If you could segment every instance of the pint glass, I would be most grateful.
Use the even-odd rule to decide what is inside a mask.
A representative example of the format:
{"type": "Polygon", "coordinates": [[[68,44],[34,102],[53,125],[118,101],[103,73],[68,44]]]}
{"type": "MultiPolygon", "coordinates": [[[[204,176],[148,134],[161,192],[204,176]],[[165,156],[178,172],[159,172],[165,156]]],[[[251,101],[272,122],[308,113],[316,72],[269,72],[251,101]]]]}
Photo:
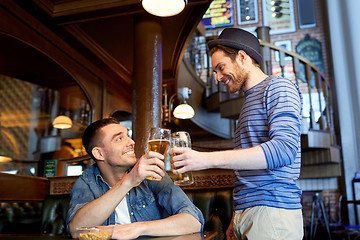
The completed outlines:
{"type": "MultiPolygon", "coordinates": [[[[151,128],[149,133],[148,140],[148,151],[152,151],[157,152],[165,156],[166,153],[169,146],[169,144],[171,132],[169,129],[159,128],[151,128]]],[[[152,177],[147,177],[147,179],[152,180],[159,180],[152,177]]]]}
{"type": "MultiPolygon", "coordinates": [[[[189,133],[184,131],[179,131],[181,132],[176,132],[172,134],[171,135],[170,144],[170,148],[178,147],[185,148],[191,148],[191,141],[189,133]]],[[[194,179],[191,171],[180,174],[176,175],[175,174],[174,183],[175,185],[184,186],[189,185],[194,183],[194,179]]],[[[176,154],[172,155],[175,156],[176,154]]]]}

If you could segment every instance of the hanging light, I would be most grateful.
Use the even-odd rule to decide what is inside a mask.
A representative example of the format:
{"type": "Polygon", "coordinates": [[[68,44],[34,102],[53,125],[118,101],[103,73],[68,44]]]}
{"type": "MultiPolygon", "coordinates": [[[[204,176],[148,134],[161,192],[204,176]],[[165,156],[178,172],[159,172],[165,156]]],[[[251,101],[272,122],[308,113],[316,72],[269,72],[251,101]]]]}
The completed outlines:
{"type": "Polygon", "coordinates": [[[61,129],[67,129],[72,127],[72,120],[68,117],[64,115],[60,115],[58,116],[54,119],[53,124],[52,122],[54,128],[61,129]]]}
{"type": "Polygon", "coordinates": [[[166,85],[164,85],[164,105],[162,106],[163,110],[163,121],[166,122],[171,122],[171,112],[174,117],[180,119],[189,119],[194,117],[195,113],[193,107],[188,104],[187,103],[185,99],[188,99],[191,94],[192,90],[186,87],[184,88],[180,88],[178,92],[174,93],[170,98],[168,102],[167,99],[168,96],[167,93],[166,85]],[[181,96],[183,99],[183,103],[179,105],[175,108],[173,112],[172,111],[173,107],[173,103],[175,99],[176,96],[181,96]]]}
{"type": "Polygon", "coordinates": [[[193,117],[194,117],[195,113],[193,108],[185,102],[184,104],[181,104],[176,107],[173,112],[174,117],[180,119],[189,119],[193,117]]]}
{"type": "Polygon", "coordinates": [[[12,158],[4,156],[0,156],[0,162],[8,162],[12,161],[12,158]]]}
{"type": "Polygon", "coordinates": [[[176,15],[182,11],[185,7],[187,3],[187,0],[142,0],[142,5],[145,10],[151,14],[162,17],[167,17],[176,15]]]}

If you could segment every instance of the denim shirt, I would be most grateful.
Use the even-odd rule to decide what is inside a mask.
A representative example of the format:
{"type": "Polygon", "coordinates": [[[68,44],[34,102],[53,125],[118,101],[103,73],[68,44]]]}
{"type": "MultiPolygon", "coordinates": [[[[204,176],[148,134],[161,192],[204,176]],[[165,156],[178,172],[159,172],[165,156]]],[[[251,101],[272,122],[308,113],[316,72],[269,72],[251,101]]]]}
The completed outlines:
{"type": "MultiPolygon", "coordinates": [[[[180,213],[188,213],[197,219],[201,224],[201,231],[203,231],[204,219],[202,213],[190,200],[180,187],[174,185],[170,177],[166,173],[161,181],[145,180],[139,185],[130,190],[126,197],[130,216],[131,222],[148,221],[161,219],[180,213]]],[[[69,210],[67,216],[67,230],[69,230],[69,223],[77,211],[82,207],[106,193],[110,188],[102,177],[99,169],[95,163],[91,167],[85,170],[75,183],[70,194],[71,198],[69,210]]],[[[115,208],[114,211],[102,225],[111,225],[115,224],[115,208]]]]}

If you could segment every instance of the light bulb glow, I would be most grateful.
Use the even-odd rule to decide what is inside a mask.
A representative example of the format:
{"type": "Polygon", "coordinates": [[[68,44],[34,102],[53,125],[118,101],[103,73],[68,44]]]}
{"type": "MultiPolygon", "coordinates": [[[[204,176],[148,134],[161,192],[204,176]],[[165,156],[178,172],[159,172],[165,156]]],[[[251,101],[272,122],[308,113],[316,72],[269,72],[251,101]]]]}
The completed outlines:
{"type": "Polygon", "coordinates": [[[60,115],[54,119],[53,123],[52,123],[54,128],[63,129],[67,129],[72,127],[72,120],[68,117],[64,115],[60,115]]]}
{"type": "Polygon", "coordinates": [[[156,16],[165,17],[173,16],[179,14],[185,7],[187,3],[187,0],[142,0],[142,5],[145,10],[150,13],[156,16]]]}
{"type": "Polygon", "coordinates": [[[189,105],[187,104],[179,104],[174,110],[173,114],[175,118],[184,119],[189,119],[193,117],[194,117],[195,113],[194,109],[189,105]]]}
{"type": "Polygon", "coordinates": [[[12,158],[4,156],[0,156],[0,162],[8,162],[12,161],[12,158]]]}

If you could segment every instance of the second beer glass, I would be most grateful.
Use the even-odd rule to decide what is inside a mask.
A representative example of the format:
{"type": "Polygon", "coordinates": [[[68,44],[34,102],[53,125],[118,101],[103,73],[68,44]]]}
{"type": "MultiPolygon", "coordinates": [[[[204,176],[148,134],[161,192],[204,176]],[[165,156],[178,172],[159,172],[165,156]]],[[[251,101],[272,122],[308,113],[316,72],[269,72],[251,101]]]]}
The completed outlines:
{"type": "MultiPolygon", "coordinates": [[[[191,141],[189,133],[184,131],[179,131],[181,132],[176,132],[172,134],[171,135],[170,144],[170,148],[178,147],[182,147],[191,148],[191,141]]],[[[176,175],[174,179],[174,183],[175,185],[184,186],[189,185],[194,183],[194,181],[193,176],[191,171],[188,172],[176,175]]],[[[172,155],[176,157],[176,154],[172,155]]]]}
{"type": "MultiPolygon", "coordinates": [[[[169,146],[169,143],[171,132],[169,129],[159,128],[151,128],[149,133],[148,142],[148,151],[152,151],[157,152],[165,156],[166,153],[169,146]]],[[[152,177],[147,177],[147,179],[152,180],[156,180],[161,181],[158,179],[156,179],[152,177]]]]}

